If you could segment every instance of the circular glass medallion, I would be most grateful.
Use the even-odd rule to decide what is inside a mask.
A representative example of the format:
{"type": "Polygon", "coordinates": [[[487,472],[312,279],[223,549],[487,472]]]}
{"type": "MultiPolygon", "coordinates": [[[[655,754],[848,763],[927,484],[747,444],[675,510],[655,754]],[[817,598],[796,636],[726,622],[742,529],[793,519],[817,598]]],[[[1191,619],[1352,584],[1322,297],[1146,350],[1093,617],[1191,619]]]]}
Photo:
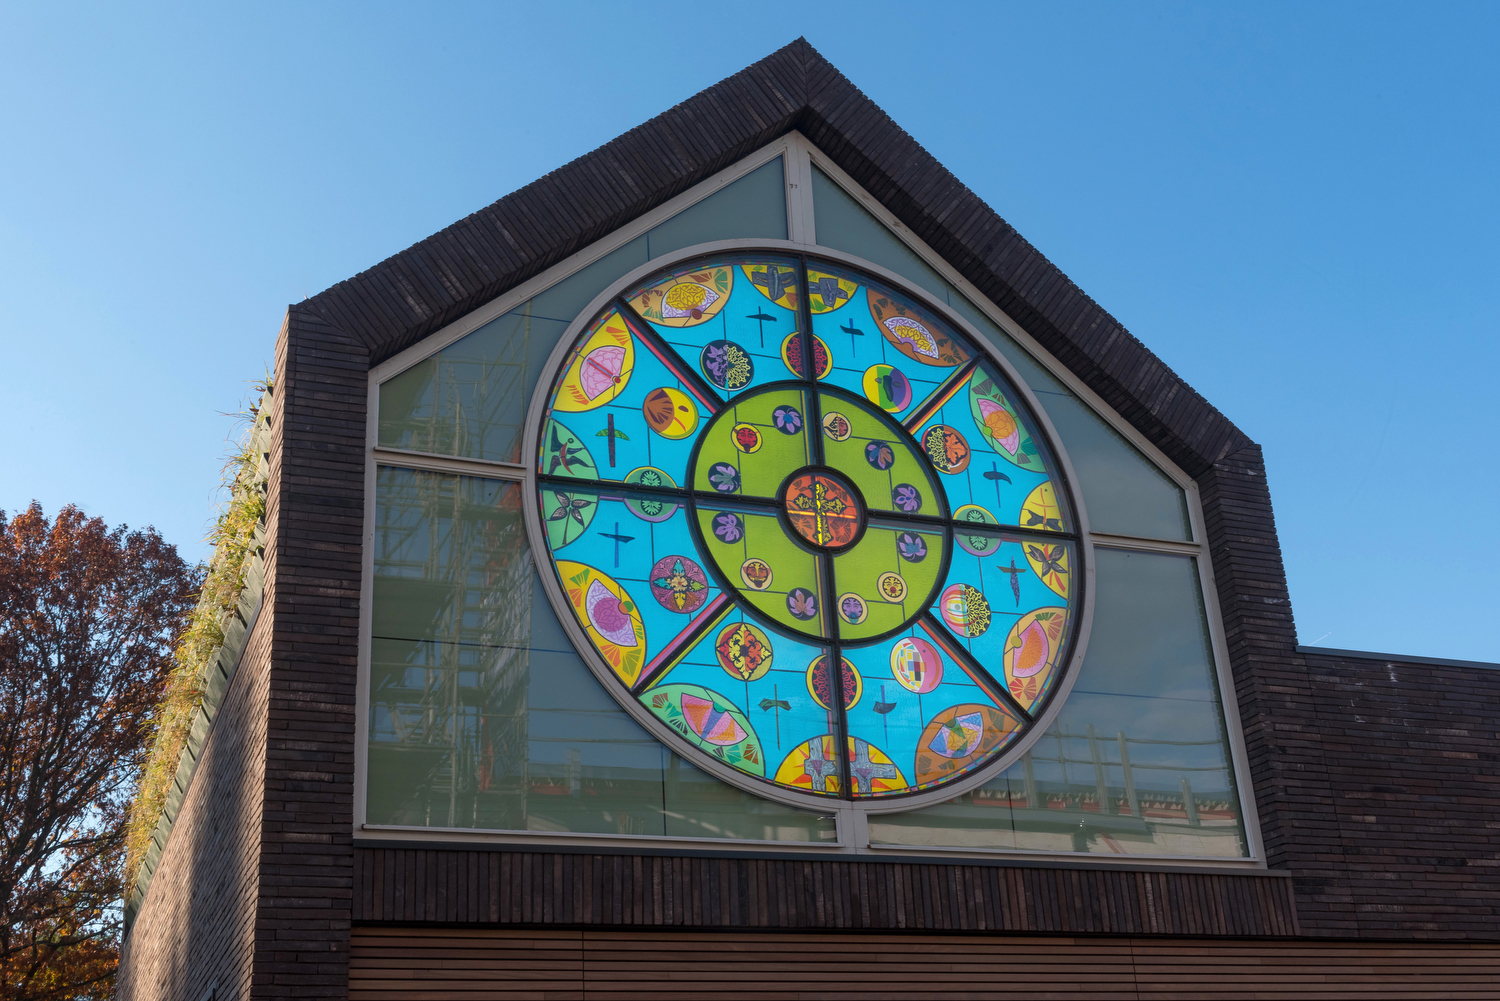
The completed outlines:
{"type": "Polygon", "coordinates": [[[783,501],[788,521],[796,534],[809,544],[824,549],[834,549],[846,547],[854,543],[862,527],[863,506],[846,480],[831,471],[820,470],[801,473],[790,479],[784,489],[783,501]]]}
{"type": "Polygon", "coordinates": [[[536,499],[527,512],[552,601],[602,683],[677,751],[723,779],[809,805],[827,796],[868,803],[983,779],[1015,755],[1041,725],[1070,661],[1079,618],[1083,553],[1074,527],[1077,502],[1025,397],[998,363],[932,306],[844,264],[738,251],[676,265],[626,289],[582,328],[541,389],[543,417],[534,431],[536,499]]]}

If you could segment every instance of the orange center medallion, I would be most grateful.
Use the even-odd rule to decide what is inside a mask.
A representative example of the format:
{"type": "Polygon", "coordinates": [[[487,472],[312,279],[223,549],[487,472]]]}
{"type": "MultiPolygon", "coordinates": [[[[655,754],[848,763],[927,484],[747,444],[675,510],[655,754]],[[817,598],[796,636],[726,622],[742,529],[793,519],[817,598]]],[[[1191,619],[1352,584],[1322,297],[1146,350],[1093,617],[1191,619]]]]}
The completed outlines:
{"type": "Polygon", "coordinates": [[[822,548],[840,548],[853,542],[859,531],[861,520],[859,505],[851,488],[839,478],[826,471],[804,473],[793,478],[787,485],[785,498],[787,517],[792,527],[805,541],[822,548]]]}

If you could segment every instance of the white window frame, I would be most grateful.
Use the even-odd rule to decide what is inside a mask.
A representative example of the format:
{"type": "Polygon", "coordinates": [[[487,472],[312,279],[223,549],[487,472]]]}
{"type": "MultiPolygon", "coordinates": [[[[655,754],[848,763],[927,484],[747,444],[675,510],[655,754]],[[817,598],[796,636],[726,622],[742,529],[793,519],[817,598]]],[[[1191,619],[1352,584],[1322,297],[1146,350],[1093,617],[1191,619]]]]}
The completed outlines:
{"type": "MultiPolygon", "coordinates": [[[[365,499],[355,749],[354,836],[390,842],[431,841],[494,845],[620,846],[633,843],[658,849],[745,851],[874,856],[1002,857],[1096,863],[1116,866],[1265,868],[1264,849],[1210,556],[1198,484],[898,219],[799,132],[778,139],[371,369],[368,378],[365,499]],[[1020,346],[1038,363],[1184,491],[1192,541],[1170,541],[1086,531],[1084,537],[1095,546],[1109,549],[1183,556],[1194,559],[1204,602],[1248,855],[1239,857],[1053,852],[1021,849],[870,845],[864,811],[833,810],[839,819],[837,843],[817,843],[427,827],[405,827],[366,824],[376,483],[377,468],[384,466],[526,483],[528,464],[478,460],[383,447],[378,444],[379,386],[383,383],[778,157],[783,159],[789,242],[812,255],[841,256],[817,244],[811,170],[816,166],[1020,346]]],[[[675,254],[648,261],[652,270],[675,254]]],[[[1052,701],[1061,706],[1066,689],[1052,701]]]]}

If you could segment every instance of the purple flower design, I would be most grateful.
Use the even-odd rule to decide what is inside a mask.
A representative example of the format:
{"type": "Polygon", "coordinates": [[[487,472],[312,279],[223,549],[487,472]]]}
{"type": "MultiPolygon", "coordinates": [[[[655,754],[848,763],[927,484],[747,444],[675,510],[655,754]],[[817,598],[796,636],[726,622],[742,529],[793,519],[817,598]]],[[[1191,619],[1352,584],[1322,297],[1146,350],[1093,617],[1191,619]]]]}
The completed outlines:
{"type": "Polygon", "coordinates": [[[899,484],[892,490],[892,500],[896,507],[907,513],[914,513],[920,509],[922,505],[921,495],[915,487],[909,484],[899,484]]]}
{"type": "Polygon", "coordinates": [[[705,373],[716,386],[723,387],[728,370],[727,343],[722,341],[710,343],[704,350],[701,357],[702,367],[705,373]]]}
{"type": "Polygon", "coordinates": [[[928,551],[925,541],[920,535],[908,532],[904,532],[897,538],[898,552],[901,557],[909,562],[916,563],[924,559],[928,551]]]}
{"type": "Polygon", "coordinates": [[[788,593],[786,600],[789,612],[796,618],[803,620],[808,620],[816,617],[818,613],[817,597],[805,588],[796,588],[788,593]]]}
{"type": "Polygon", "coordinates": [[[712,524],[714,536],[724,543],[729,544],[739,541],[744,535],[744,523],[739,516],[731,512],[722,512],[714,517],[712,524]]]}
{"type": "Polygon", "coordinates": [[[798,410],[789,406],[777,406],[772,414],[775,427],[784,434],[793,435],[801,430],[804,421],[798,410]]]}
{"type": "Polygon", "coordinates": [[[740,471],[729,463],[717,462],[711,466],[709,474],[709,481],[718,492],[727,493],[736,492],[739,488],[740,471]]]}
{"type": "Polygon", "coordinates": [[[894,451],[889,443],[878,440],[872,440],[865,445],[865,457],[868,463],[877,470],[886,471],[894,464],[894,451]]]}

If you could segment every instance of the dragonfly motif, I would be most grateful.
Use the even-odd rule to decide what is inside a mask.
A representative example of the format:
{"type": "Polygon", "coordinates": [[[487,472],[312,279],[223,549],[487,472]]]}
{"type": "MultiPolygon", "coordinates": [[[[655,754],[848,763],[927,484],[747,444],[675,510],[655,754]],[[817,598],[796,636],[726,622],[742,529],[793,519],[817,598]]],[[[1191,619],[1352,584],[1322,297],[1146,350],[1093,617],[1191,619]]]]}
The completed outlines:
{"type": "Polygon", "coordinates": [[[999,572],[1009,575],[1011,589],[1018,608],[1020,601],[1020,593],[1019,576],[1029,571],[1025,568],[1018,568],[1012,555],[1009,567],[999,567],[999,572]]]}
{"type": "Polygon", "coordinates": [[[1062,531],[1062,526],[1060,520],[1053,518],[1047,518],[1031,509],[1027,509],[1022,511],[1027,519],[1025,527],[1035,527],[1040,525],[1047,529],[1055,531],[1062,531]]]}
{"type": "Polygon", "coordinates": [[[850,294],[841,287],[837,278],[822,275],[817,281],[808,281],[808,289],[811,294],[821,296],[825,309],[831,309],[838,305],[839,301],[848,299],[850,294]]]}
{"type": "Polygon", "coordinates": [[[791,272],[784,272],[772,265],[761,271],[752,271],[750,275],[751,281],[756,285],[773,301],[781,299],[787,290],[791,288],[795,281],[795,274],[791,272]]]}

